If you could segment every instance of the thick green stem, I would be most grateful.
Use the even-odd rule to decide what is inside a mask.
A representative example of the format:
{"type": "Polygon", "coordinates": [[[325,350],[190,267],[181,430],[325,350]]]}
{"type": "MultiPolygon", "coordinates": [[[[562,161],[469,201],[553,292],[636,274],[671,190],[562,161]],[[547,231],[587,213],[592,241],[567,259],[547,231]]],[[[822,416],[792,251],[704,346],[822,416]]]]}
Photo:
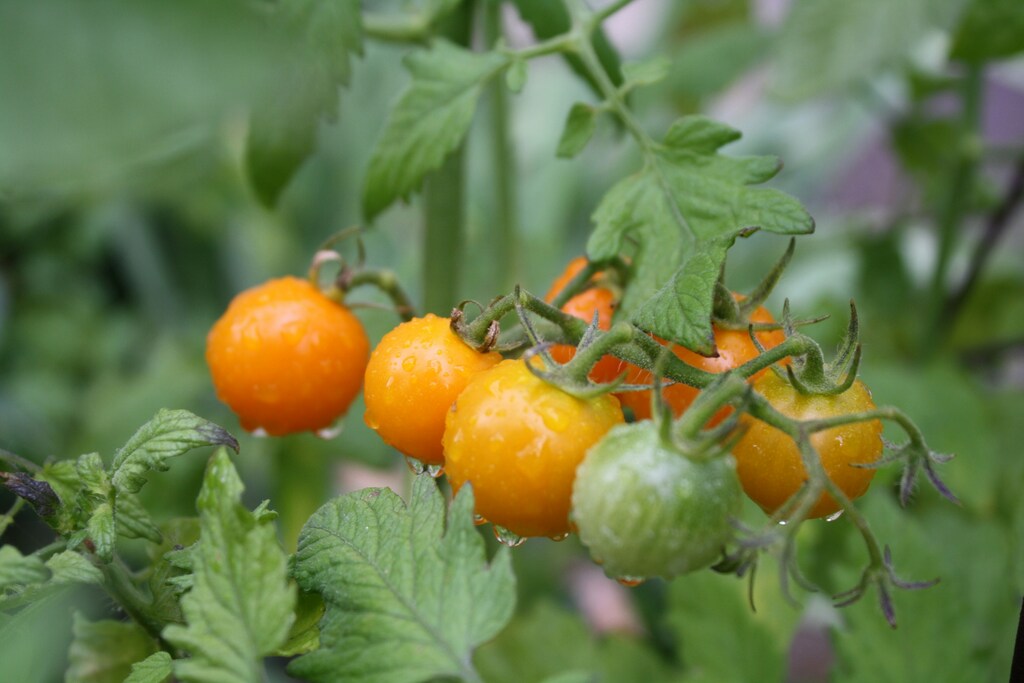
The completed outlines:
{"type": "Polygon", "coordinates": [[[272,501],[279,516],[282,541],[288,552],[294,552],[297,546],[298,537],[304,524],[329,497],[332,471],[331,462],[320,449],[313,446],[314,441],[296,442],[276,447],[272,453],[273,481],[272,501]]]}
{"type": "Polygon", "coordinates": [[[113,562],[106,564],[101,563],[97,565],[104,577],[104,587],[110,595],[129,616],[167,649],[171,649],[163,640],[161,634],[165,624],[152,614],[152,604],[146,597],[135,585],[131,579],[128,570],[119,559],[115,558],[113,562]]]}
{"type": "Polygon", "coordinates": [[[968,209],[978,167],[979,154],[973,149],[979,125],[983,84],[983,69],[977,65],[970,65],[962,83],[962,109],[959,138],[956,142],[958,158],[952,169],[944,205],[939,220],[939,245],[926,311],[927,316],[921,343],[922,355],[927,355],[938,348],[946,336],[941,326],[944,316],[943,311],[947,298],[949,267],[958,239],[961,226],[968,209]]]}
{"type": "MultiPolygon", "coordinates": [[[[506,290],[514,284],[514,275],[517,271],[518,253],[516,239],[518,220],[516,183],[518,175],[515,171],[516,163],[510,139],[509,104],[508,90],[500,78],[491,85],[491,136],[497,211],[493,231],[494,267],[493,282],[499,290],[506,290]]],[[[487,45],[493,45],[501,39],[503,34],[501,19],[502,3],[488,1],[485,5],[485,22],[487,45]]]]}
{"type": "MultiPolygon", "coordinates": [[[[464,195],[465,173],[465,142],[445,160],[441,167],[425,180],[423,195],[423,207],[425,230],[423,253],[423,275],[424,309],[429,312],[446,315],[458,299],[462,258],[461,248],[465,241],[465,218],[464,195]]],[[[469,46],[471,37],[473,3],[466,2],[450,14],[443,23],[441,34],[456,44],[469,46]]]]}

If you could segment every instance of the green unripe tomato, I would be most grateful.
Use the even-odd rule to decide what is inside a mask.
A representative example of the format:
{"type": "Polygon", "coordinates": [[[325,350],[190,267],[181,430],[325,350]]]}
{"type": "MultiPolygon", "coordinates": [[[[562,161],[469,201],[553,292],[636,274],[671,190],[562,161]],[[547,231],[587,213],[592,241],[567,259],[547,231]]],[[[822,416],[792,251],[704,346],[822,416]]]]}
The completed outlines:
{"type": "Polygon", "coordinates": [[[632,580],[657,576],[666,579],[709,566],[717,560],[734,532],[729,518],[739,512],[742,494],[732,457],[727,455],[702,459],[689,457],[662,439],[657,425],[648,420],[615,427],[589,451],[577,471],[572,498],[572,518],[582,541],[608,575],[632,580]]]}

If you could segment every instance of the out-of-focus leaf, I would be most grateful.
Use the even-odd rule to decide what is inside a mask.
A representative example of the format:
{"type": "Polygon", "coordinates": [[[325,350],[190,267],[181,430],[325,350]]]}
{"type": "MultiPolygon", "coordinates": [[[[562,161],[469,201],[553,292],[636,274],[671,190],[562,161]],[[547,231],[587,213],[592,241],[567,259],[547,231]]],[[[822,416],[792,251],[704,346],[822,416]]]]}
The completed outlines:
{"type": "MultiPolygon", "coordinates": [[[[670,588],[668,622],[677,635],[681,659],[688,674],[687,680],[727,683],[760,680],[783,680],[785,641],[789,633],[773,628],[749,608],[746,583],[733,576],[704,571],[682,577],[673,582],[670,588]]],[[[758,577],[767,590],[778,590],[778,584],[769,585],[768,577],[758,577]]]]}
{"type": "Polygon", "coordinates": [[[690,95],[696,97],[706,97],[720,91],[762,59],[770,43],[769,36],[752,23],[727,23],[694,35],[686,39],[675,53],[671,61],[670,78],[673,94],[690,95]]]}
{"type": "Polygon", "coordinates": [[[407,197],[418,188],[426,174],[440,167],[446,156],[459,146],[469,129],[483,86],[509,63],[508,57],[493,52],[476,53],[443,40],[436,40],[430,50],[412,52],[404,61],[413,78],[412,83],[390,113],[370,161],[363,192],[363,212],[370,221],[398,199],[407,197]]]}
{"type": "Polygon", "coordinates": [[[144,630],[133,622],[123,622],[110,620],[90,621],[76,612],[73,621],[74,639],[69,650],[69,666],[64,679],[66,683],[122,683],[131,672],[133,664],[146,658],[157,650],[156,643],[144,630]]]}
{"type": "Polygon", "coordinates": [[[24,192],[93,186],[135,171],[141,166],[165,163],[207,140],[225,117],[264,91],[268,75],[275,71],[283,53],[284,38],[265,24],[254,3],[237,0],[210,2],[203,0],[97,0],[85,4],[72,0],[36,0],[0,3],[0,150],[0,188],[24,192]]]}
{"type": "Polygon", "coordinates": [[[359,0],[276,0],[276,19],[286,25],[295,37],[294,52],[267,97],[253,110],[246,150],[247,170],[257,195],[264,204],[273,207],[284,187],[315,147],[318,127],[322,120],[332,120],[337,114],[339,88],[348,84],[351,74],[351,54],[362,54],[362,22],[359,0]]]}
{"type": "Polygon", "coordinates": [[[591,260],[604,260],[620,254],[628,236],[639,245],[632,261],[636,272],[624,296],[620,310],[642,328],[708,356],[715,351],[711,328],[712,292],[728,248],[736,237],[757,228],[781,234],[811,233],[814,222],[799,201],[775,189],[748,187],[768,180],[778,172],[781,163],[774,157],[728,157],[718,154],[718,148],[741,137],[738,131],[702,116],[686,116],[673,123],[661,146],[649,153],[642,170],[616,184],[602,200],[593,217],[596,225],[586,248],[591,260]]]}
{"type": "Polygon", "coordinates": [[[49,576],[42,560],[34,555],[25,556],[14,546],[6,545],[0,548],[0,589],[6,589],[10,586],[23,585],[45,581],[49,576]]]}
{"type": "Polygon", "coordinates": [[[972,0],[968,5],[955,33],[951,55],[955,59],[978,63],[1012,56],[1024,51],[1024,4],[1014,0],[972,0]]]}
{"type": "Polygon", "coordinates": [[[71,627],[70,610],[74,604],[68,591],[61,591],[34,601],[12,616],[0,612],[0,660],[3,664],[3,676],[5,680],[18,681],[60,681],[65,664],[64,657],[53,654],[66,652],[71,638],[71,627]]]}
{"type": "Polygon", "coordinates": [[[777,42],[778,53],[776,90],[782,96],[789,99],[808,98],[833,90],[853,85],[876,74],[882,69],[899,65],[905,61],[918,42],[932,30],[947,28],[955,21],[964,0],[859,0],[855,2],[835,2],[831,0],[796,0],[792,6],[777,42]]]}
{"type": "Polygon", "coordinates": [[[499,636],[479,649],[474,658],[481,676],[488,683],[515,683],[526,680],[550,682],[566,680],[597,681],[604,683],[632,683],[639,680],[648,683],[676,680],[670,667],[643,641],[615,634],[599,638],[592,634],[580,616],[546,601],[541,601],[513,620],[499,636]]]}
{"type": "Polygon", "coordinates": [[[576,103],[570,109],[556,153],[557,157],[568,158],[576,156],[588,143],[596,129],[597,110],[592,106],[582,103],[576,103]]]}
{"type": "Polygon", "coordinates": [[[441,676],[464,676],[475,648],[496,635],[511,617],[516,598],[508,551],[503,547],[488,565],[484,545],[472,522],[473,500],[470,487],[464,487],[454,501],[445,522],[444,500],[434,481],[424,474],[416,479],[408,506],[389,489],[369,489],[336,498],[322,507],[304,526],[295,558],[293,573],[302,590],[319,593],[328,607],[320,629],[320,648],[292,662],[289,672],[314,681],[345,681],[349,683],[413,683],[441,676]]]}
{"type": "Polygon", "coordinates": [[[145,659],[132,665],[129,676],[125,679],[123,683],[162,683],[171,676],[173,669],[173,662],[170,654],[164,651],[158,651],[145,659]]]}
{"type": "Polygon", "coordinates": [[[264,673],[262,659],[277,650],[285,641],[294,618],[295,589],[286,582],[287,558],[278,543],[274,525],[259,522],[240,502],[243,486],[225,449],[221,448],[211,458],[197,504],[200,515],[200,539],[192,555],[194,585],[182,599],[181,605],[186,625],[172,624],[163,629],[163,638],[191,654],[190,658],[174,661],[174,674],[185,681],[245,682],[262,679],[264,673]]]}

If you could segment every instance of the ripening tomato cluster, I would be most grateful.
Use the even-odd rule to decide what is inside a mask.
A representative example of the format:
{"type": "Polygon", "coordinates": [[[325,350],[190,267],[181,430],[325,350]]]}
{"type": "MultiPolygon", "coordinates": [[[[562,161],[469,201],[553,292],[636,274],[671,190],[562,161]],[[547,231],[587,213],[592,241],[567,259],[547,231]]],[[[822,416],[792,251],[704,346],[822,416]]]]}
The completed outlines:
{"type": "MultiPolygon", "coordinates": [[[[344,305],[328,297],[307,280],[281,277],[239,294],[208,334],[207,359],[218,396],[236,412],[243,427],[276,435],[328,428],[347,411],[362,385],[366,404],[365,422],[388,444],[409,457],[444,470],[455,491],[471,483],[478,517],[493,523],[505,541],[534,536],[562,538],[574,530],[610,575],[621,577],[672,576],[713,564],[730,538],[742,490],[769,514],[784,504],[808,479],[795,443],[782,432],[744,414],[745,433],[730,455],[713,458],[689,457],[651,419],[651,391],[624,392],[579,398],[536,376],[522,359],[503,359],[500,353],[476,351],[453,332],[450,319],[429,315],[400,324],[384,336],[372,353],[361,323],[344,305]],[[622,406],[630,408],[635,421],[626,425],[622,406]]],[[[817,433],[813,439],[827,473],[850,499],[865,493],[874,470],[852,466],[877,460],[882,448],[879,422],[858,422],[817,433]]],[[[750,379],[779,412],[799,420],[863,411],[873,407],[868,390],[859,381],[839,396],[804,396],[773,372],[762,371],[750,379]]],[[[673,350],[683,361],[713,373],[726,372],[757,356],[758,350],[747,333],[715,328],[719,357],[707,359],[679,346],[673,350]]],[[[589,288],[566,301],[563,311],[609,329],[617,297],[598,272],[589,288]]],[[[625,372],[628,384],[649,384],[651,373],[607,355],[589,373],[594,382],[608,382],[625,372]]],[[[684,413],[700,392],[680,383],[663,388],[663,399],[676,417],[684,413]]],[[[587,262],[577,258],[554,283],[546,298],[550,303],[587,262]]],[[[839,509],[833,497],[824,493],[809,515],[826,516],[839,509]]],[[[758,332],[760,345],[769,349],[785,340],[781,331],[758,332]]],[[[550,355],[561,364],[572,358],[576,348],[556,345],[550,355]]],[[[770,313],[759,307],[751,319],[756,322],[773,322],[770,313]]],[[[710,427],[727,417],[728,407],[711,418],[710,427]]]]}

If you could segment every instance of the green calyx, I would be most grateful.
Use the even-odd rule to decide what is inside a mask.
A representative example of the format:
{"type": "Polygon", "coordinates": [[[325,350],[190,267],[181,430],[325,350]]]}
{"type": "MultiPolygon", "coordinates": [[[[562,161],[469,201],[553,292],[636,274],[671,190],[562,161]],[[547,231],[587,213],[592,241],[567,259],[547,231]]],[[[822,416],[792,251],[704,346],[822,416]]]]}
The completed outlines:
{"type": "MultiPolygon", "coordinates": [[[[850,306],[851,313],[849,324],[836,356],[831,362],[826,362],[820,346],[808,339],[807,352],[801,356],[794,356],[791,363],[785,369],[788,380],[800,393],[811,395],[835,395],[843,393],[848,390],[856,379],[862,352],[862,348],[859,342],[859,324],[855,304],[851,299],[850,306]]],[[[794,336],[795,332],[789,314],[788,300],[783,312],[783,325],[788,337],[794,336]]],[[[781,376],[781,370],[773,368],[781,376]]]]}

